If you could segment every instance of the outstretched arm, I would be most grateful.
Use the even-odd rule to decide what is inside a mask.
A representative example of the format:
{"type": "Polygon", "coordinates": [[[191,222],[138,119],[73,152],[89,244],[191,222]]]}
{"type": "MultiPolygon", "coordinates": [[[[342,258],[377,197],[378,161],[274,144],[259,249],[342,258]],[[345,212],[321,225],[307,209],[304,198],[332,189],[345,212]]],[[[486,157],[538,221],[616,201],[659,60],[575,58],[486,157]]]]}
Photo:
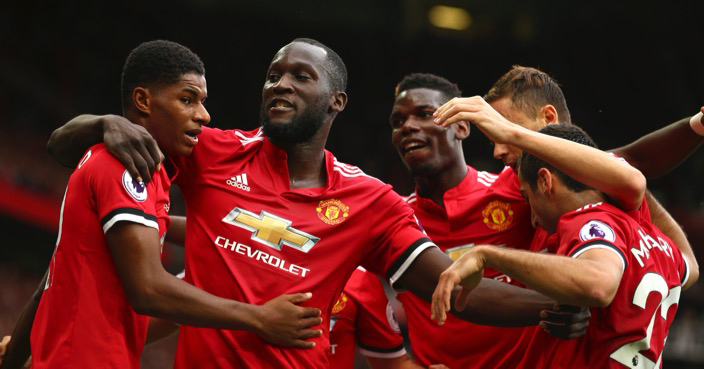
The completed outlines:
{"type": "Polygon", "coordinates": [[[0,368],[4,369],[13,368],[22,368],[29,358],[31,353],[30,344],[30,339],[31,331],[37,309],[45,287],[49,270],[45,274],[34,293],[25,306],[15,327],[12,334],[12,338],[9,343],[3,359],[0,368]]]}
{"type": "MultiPolygon", "coordinates": [[[[479,275],[477,287],[472,291],[472,295],[467,308],[462,311],[452,310],[453,315],[476,324],[511,327],[537,325],[540,320],[540,313],[553,307],[554,301],[534,291],[513,286],[491,279],[483,278],[479,275]]],[[[440,274],[452,264],[452,260],[438,249],[433,247],[422,252],[401,277],[397,283],[417,296],[427,301],[431,301],[433,293],[439,280],[440,274]]]]}
{"type": "Polygon", "coordinates": [[[690,120],[694,120],[693,124],[702,125],[702,118],[700,114],[696,116],[685,118],[644,136],[625,146],[610,150],[625,159],[644,174],[649,179],[663,176],[687,159],[704,141],[704,136],[697,134],[690,125],[690,120]]]}
{"type": "Polygon", "coordinates": [[[72,168],[76,166],[85,151],[93,145],[104,142],[108,151],[124,165],[132,177],[147,183],[151,180],[152,175],[163,160],[163,156],[154,140],[145,128],[131,122],[122,116],[114,115],[81,115],[74,118],[64,125],[53,132],[47,145],[48,152],[61,164],[72,168]]]}
{"type": "Polygon", "coordinates": [[[309,299],[311,295],[302,293],[280,296],[261,306],[252,305],[218,297],[197,288],[171,275],[163,269],[160,259],[160,245],[157,230],[130,222],[121,222],[114,225],[105,233],[112,258],[129,302],[135,311],[140,314],[153,316],[188,325],[210,328],[245,330],[252,331],[271,343],[303,348],[314,347],[314,343],[304,340],[320,336],[323,331],[308,328],[321,323],[320,310],[309,307],[302,307],[297,305],[309,299]]]}
{"type": "Polygon", "coordinates": [[[472,290],[476,284],[472,280],[477,275],[481,275],[484,267],[491,267],[519,280],[531,288],[562,303],[587,307],[604,307],[610,304],[617,291],[623,271],[622,261],[611,251],[596,249],[586,251],[577,258],[530,252],[484,245],[474,247],[464,254],[449,268],[441,275],[437,288],[433,294],[432,309],[433,317],[441,322],[445,321],[445,313],[451,309],[451,293],[456,286],[462,286],[462,292],[457,296],[454,309],[464,309],[468,302],[476,299],[472,290]]]}
{"type": "Polygon", "coordinates": [[[469,98],[454,98],[436,111],[436,123],[446,126],[461,121],[469,121],[474,124],[494,142],[515,146],[545,161],[575,180],[605,193],[623,209],[630,210],[640,208],[646,188],[645,178],[638,170],[622,162],[606,152],[560,138],[541,134],[522,127],[507,120],[480,97],[476,96],[469,98]]]}

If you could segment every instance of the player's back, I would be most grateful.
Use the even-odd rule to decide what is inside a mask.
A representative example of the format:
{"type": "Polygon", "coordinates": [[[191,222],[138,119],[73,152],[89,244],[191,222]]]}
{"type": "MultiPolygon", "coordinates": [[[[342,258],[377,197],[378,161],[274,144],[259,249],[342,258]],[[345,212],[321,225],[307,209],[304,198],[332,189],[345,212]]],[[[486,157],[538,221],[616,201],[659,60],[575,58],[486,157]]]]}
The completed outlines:
{"type": "MultiPolygon", "coordinates": [[[[576,340],[564,341],[547,336],[544,332],[536,333],[536,341],[532,342],[530,350],[542,350],[543,368],[624,368],[652,368],[658,366],[667,336],[676,312],[682,286],[688,277],[688,268],[678,248],[647,219],[638,219],[638,214],[627,215],[611,205],[598,203],[563,216],[558,227],[558,254],[576,257],[588,250],[595,248],[609,249],[619,254],[623,262],[624,270],[619,287],[612,302],[606,308],[591,308],[592,317],[586,335],[576,340]],[[540,347],[540,341],[547,343],[547,347],[540,347]]],[[[525,363],[524,367],[536,367],[534,363],[525,363]]]]}

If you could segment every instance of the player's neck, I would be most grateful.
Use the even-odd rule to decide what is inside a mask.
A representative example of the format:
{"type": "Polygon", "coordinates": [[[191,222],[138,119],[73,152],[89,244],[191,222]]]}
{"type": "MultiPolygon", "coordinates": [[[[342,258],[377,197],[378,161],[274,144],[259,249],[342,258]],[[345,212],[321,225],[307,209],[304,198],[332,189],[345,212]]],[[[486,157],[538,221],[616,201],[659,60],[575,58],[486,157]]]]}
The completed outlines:
{"type": "Polygon", "coordinates": [[[594,190],[586,190],[579,192],[567,192],[565,195],[558,197],[558,203],[561,204],[563,213],[574,211],[587,205],[606,201],[605,196],[601,192],[594,190]]]}
{"type": "Polygon", "coordinates": [[[270,141],[276,146],[283,150],[287,153],[287,165],[289,174],[290,188],[292,189],[325,187],[327,183],[327,172],[325,168],[325,157],[324,150],[327,138],[327,130],[321,129],[314,137],[307,141],[299,143],[285,143],[274,140],[270,141]]]}
{"type": "Polygon", "coordinates": [[[416,176],[415,179],[417,191],[419,196],[430,199],[437,204],[444,208],[444,194],[449,190],[458,186],[467,175],[467,167],[464,160],[456,160],[445,168],[435,173],[424,176],[416,176]]]}

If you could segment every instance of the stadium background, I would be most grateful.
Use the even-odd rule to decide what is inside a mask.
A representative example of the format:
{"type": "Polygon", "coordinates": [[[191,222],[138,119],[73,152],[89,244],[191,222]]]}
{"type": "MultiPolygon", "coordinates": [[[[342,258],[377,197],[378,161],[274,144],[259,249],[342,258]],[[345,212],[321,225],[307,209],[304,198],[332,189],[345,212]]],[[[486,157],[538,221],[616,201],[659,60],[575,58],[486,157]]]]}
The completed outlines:
{"type": "MultiPolygon", "coordinates": [[[[4,141],[0,148],[0,219],[2,242],[0,249],[0,335],[9,334],[22,307],[45,270],[54,247],[60,202],[70,170],[59,166],[46,154],[45,145],[51,131],[78,113],[120,113],[119,73],[127,53],[141,41],[162,38],[183,43],[200,55],[206,65],[209,93],[208,105],[213,127],[251,129],[257,127],[261,87],[267,66],[276,50],[296,37],[313,37],[337,50],[349,69],[349,104],[333,125],[328,147],[338,157],[391,184],[404,195],[414,187],[390,142],[388,119],[395,83],[409,72],[432,72],[458,83],[466,96],[485,93],[494,81],[514,64],[539,67],[561,81],[574,121],[589,131],[603,149],[620,146],[669,123],[696,112],[704,103],[704,20],[700,1],[664,2],[642,1],[628,5],[609,1],[458,1],[412,0],[335,2],[293,1],[242,2],[218,0],[174,1],[124,2],[26,1],[3,4],[0,16],[0,130],[4,141]],[[460,11],[442,8],[438,5],[457,7],[460,11]]],[[[704,150],[700,150],[667,176],[650,182],[649,187],[684,227],[695,250],[704,243],[704,150]]],[[[678,317],[668,339],[666,367],[704,367],[704,289],[700,283],[682,296],[678,317]]],[[[496,171],[501,169],[484,137],[476,129],[464,145],[468,162],[479,169],[496,171]]],[[[146,350],[143,368],[168,367],[175,339],[146,350]]],[[[180,256],[169,247],[165,255],[171,269],[177,270],[180,256]]]]}

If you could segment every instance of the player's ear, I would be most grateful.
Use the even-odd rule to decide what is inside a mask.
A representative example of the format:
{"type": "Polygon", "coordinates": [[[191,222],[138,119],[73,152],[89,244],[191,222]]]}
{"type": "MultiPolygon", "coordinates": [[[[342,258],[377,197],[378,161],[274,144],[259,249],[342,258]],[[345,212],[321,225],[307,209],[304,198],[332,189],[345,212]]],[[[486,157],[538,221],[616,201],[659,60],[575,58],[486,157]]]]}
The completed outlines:
{"type": "Polygon", "coordinates": [[[464,121],[459,121],[452,125],[453,126],[455,131],[454,130],[455,139],[459,140],[463,140],[467,138],[470,134],[470,127],[468,122],[464,121]]]}
{"type": "Polygon", "coordinates": [[[539,191],[546,195],[551,195],[554,191],[554,177],[550,171],[546,168],[540,168],[538,172],[538,187],[539,191]]]}
{"type": "Polygon", "coordinates": [[[556,109],[553,105],[548,104],[543,106],[538,113],[538,118],[544,125],[560,123],[559,120],[559,116],[556,109]]]}
{"type": "Polygon", "coordinates": [[[150,115],[151,97],[151,92],[147,89],[140,87],[136,87],[132,93],[132,102],[135,108],[140,112],[146,115],[150,115]]]}
{"type": "Polygon", "coordinates": [[[339,91],[334,93],[333,93],[331,97],[331,107],[332,111],[339,112],[343,111],[346,105],[347,101],[347,95],[345,92],[339,91]]]}

